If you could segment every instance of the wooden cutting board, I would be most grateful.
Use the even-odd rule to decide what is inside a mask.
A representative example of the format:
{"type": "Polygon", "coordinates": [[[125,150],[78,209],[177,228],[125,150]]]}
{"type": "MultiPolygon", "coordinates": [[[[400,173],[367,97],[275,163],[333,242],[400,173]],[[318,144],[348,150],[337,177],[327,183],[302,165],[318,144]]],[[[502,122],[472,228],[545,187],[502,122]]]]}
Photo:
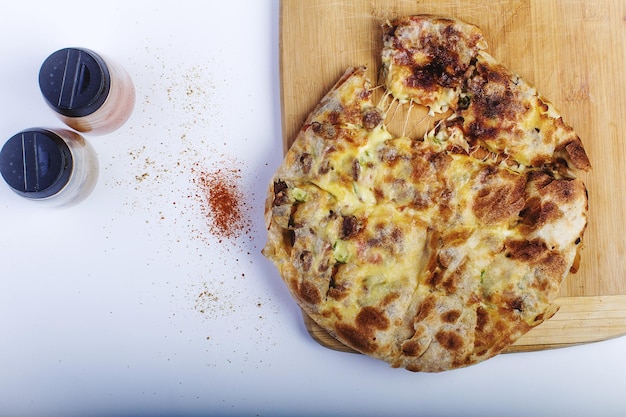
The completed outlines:
{"type": "MultiPolygon", "coordinates": [[[[407,14],[428,13],[455,16],[481,27],[492,55],[531,83],[559,109],[567,123],[573,126],[583,141],[593,166],[593,172],[583,175],[589,191],[590,214],[580,270],[566,279],[558,300],[561,308],[554,317],[531,331],[517,342],[509,351],[529,351],[598,341],[626,334],[626,13],[626,0],[503,0],[499,1],[383,0],[282,0],[280,14],[280,62],[283,140],[285,151],[290,146],[306,116],[345,70],[349,66],[368,65],[371,80],[376,81],[381,47],[381,24],[384,20],[407,14]]],[[[333,338],[304,314],[304,320],[311,336],[324,346],[337,350],[352,351],[333,338]]]]}

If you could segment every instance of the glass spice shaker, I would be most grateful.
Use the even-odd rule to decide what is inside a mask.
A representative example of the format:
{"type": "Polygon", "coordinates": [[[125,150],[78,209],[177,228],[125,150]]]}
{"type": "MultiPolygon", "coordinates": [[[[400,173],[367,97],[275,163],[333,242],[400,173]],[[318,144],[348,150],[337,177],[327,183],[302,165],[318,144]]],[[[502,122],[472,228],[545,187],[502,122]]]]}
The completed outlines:
{"type": "Polygon", "coordinates": [[[96,185],[99,165],[95,151],[87,141],[78,133],[64,129],[31,128],[17,133],[6,142],[0,151],[0,173],[11,189],[19,195],[33,201],[38,201],[51,206],[69,205],[77,203],[89,195],[96,185]]]}
{"type": "Polygon", "coordinates": [[[66,125],[80,132],[98,135],[109,133],[117,129],[125,123],[131,115],[135,102],[135,89],[131,78],[125,69],[111,60],[85,48],[64,48],[53,53],[43,62],[39,74],[40,89],[47,103],[66,125]]]}

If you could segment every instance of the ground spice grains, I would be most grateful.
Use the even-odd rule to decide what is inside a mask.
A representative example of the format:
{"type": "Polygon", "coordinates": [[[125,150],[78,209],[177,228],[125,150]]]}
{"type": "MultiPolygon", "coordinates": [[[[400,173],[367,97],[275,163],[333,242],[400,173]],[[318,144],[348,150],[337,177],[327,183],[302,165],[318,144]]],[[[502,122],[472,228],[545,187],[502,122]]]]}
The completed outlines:
{"type": "Polygon", "coordinates": [[[220,241],[224,238],[236,238],[250,231],[250,221],[246,213],[248,208],[246,203],[245,194],[239,184],[241,180],[240,170],[235,168],[220,168],[212,170],[206,170],[194,165],[192,171],[194,175],[193,180],[198,190],[196,197],[201,205],[203,213],[208,220],[210,233],[220,241]]]}

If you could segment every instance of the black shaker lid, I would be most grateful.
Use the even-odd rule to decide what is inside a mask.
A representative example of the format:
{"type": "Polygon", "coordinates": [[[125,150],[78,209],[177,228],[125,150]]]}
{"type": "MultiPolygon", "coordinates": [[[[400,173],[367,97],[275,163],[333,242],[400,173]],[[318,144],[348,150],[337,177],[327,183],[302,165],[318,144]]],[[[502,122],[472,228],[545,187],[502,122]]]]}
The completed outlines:
{"type": "Polygon", "coordinates": [[[16,134],[8,140],[0,151],[0,172],[3,178],[14,191],[25,197],[36,199],[49,197],[59,192],[68,182],[72,171],[73,161],[70,149],[63,139],[53,132],[43,129],[29,129],[16,134]]]}
{"type": "Polygon", "coordinates": [[[66,48],[57,51],[50,55],[41,66],[39,74],[39,83],[41,91],[48,104],[60,114],[70,117],[79,117],[86,116],[96,111],[103,104],[107,97],[110,89],[110,74],[107,66],[100,56],[91,50],[80,48],[66,48]]]}

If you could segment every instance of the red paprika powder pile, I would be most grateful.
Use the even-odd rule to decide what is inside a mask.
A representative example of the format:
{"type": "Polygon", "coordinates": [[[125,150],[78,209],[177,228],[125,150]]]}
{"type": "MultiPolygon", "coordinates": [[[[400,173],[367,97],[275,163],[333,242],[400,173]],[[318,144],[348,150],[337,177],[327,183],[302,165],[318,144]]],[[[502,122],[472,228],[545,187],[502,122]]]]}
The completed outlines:
{"type": "Polygon", "coordinates": [[[240,175],[238,169],[228,169],[222,168],[211,171],[204,170],[194,167],[194,181],[199,189],[198,199],[201,203],[203,211],[208,220],[211,234],[219,238],[234,238],[240,236],[249,227],[249,222],[245,214],[246,205],[243,194],[239,185],[240,175]]]}

